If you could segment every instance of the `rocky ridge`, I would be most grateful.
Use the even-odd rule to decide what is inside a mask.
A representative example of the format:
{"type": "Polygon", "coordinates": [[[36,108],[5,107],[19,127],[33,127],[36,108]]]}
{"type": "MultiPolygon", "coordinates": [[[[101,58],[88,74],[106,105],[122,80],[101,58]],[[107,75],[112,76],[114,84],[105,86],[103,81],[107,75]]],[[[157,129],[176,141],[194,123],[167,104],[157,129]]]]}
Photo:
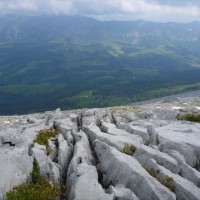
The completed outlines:
{"type": "Polygon", "coordinates": [[[30,179],[30,174],[33,167],[33,158],[35,157],[38,162],[40,169],[40,173],[51,181],[55,180],[66,187],[67,191],[67,199],[72,200],[145,200],[169,200],[173,199],[182,200],[200,200],[200,124],[176,119],[177,115],[182,115],[186,113],[191,113],[200,114],[200,97],[193,98],[172,98],[159,102],[134,106],[129,106],[95,109],[87,109],[68,111],[61,111],[60,109],[50,112],[18,116],[0,116],[0,189],[5,192],[11,189],[14,185],[18,185],[25,182],[30,179]],[[33,144],[39,130],[53,128],[59,130],[59,135],[49,140],[50,151],[49,153],[45,145],[33,144]],[[123,149],[128,144],[134,146],[136,151],[131,155],[125,154],[123,149]]]}

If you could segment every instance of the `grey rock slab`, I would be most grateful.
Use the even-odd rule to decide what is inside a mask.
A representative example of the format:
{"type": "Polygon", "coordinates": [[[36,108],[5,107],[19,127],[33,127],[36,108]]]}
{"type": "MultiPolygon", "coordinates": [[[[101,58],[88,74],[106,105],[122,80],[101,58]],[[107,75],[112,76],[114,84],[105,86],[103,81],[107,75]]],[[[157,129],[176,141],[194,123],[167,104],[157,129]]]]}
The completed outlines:
{"type": "Polygon", "coordinates": [[[79,119],[79,115],[75,114],[76,113],[71,113],[69,116],[70,120],[75,123],[77,124],[79,119]]]}
{"type": "MultiPolygon", "coordinates": [[[[70,161],[72,157],[73,151],[73,147],[68,145],[68,143],[61,134],[59,134],[58,139],[58,164],[62,167],[61,174],[61,178],[62,176],[64,180],[65,178],[67,174],[66,174],[70,161]]],[[[62,179],[61,181],[63,181],[62,179]]]]}
{"type": "Polygon", "coordinates": [[[121,200],[140,200],[137,197],[130,189],[126,188],[122,185],[119,184],[115,186],[115,187],[111,185],[108,190],[107,192],[110,194],[114,194],[114,199],[121,200]]]}
{"type": "Polygon", "coordinates": [[[130,125],[134,126],[138,126],[146,128],[149,126],[151,126],[155,124],[153,123],[155,121],[152,119],[148,120],[143,120],[137,119],[129,123],[130,125]],[[152,120],[153,122],[150,121],[152,120]]]}
{"type": "Polygon", "coordinates": [[[33,148],[31,150],[31,155],[36,159],[38,163],[40,168],[40,172],[42,176],[46,176],[47,172],[47,162],[48,158],[46,150],[46,147],[44,145],[40,145],[36,143],[35,143],[33,148]]]}
{"type": "Polygon", "coordinates": [[[139,143],[142,144],[143,142],[142,137],[139,137],[141,136],[131,134],[121,129],[116,128],[118,127],[112,127],[114,128],[109,128],[107,132],[107,134],[113,135],[116,136],[126,137],[129,138],[130,142],[129,142],[130,144],[133,140],[135,143],[139,143]]]}
{"type": "Polygon", "coordinates": [[[166,180],[167,177],[172,177],[174,181],[173,182],[175,186],[175,192],[177,200],[199,200],[200,196],[200,189],[193,183],[178,175],[173,173],[164,167],[158,165],[154,159],[149,159],[148,157],[144,156],[142,157],[141,155],[140,162],[144,167],[145,167],[149,169],[159,170],[159,174],[158,175],[164,180],[166,180]]]}
{"type": "Polygon", "coordinates": [[[181,176],[188,180],[192,182],[198,187],[200,188],[200,172],[186,164],[181,164],[180,167],[181,168],[180,172],[181,176]]]}
{"type": "Polygon", "coordinates": [[[114,148],[109,146],[106,144],[96,140],[94,148],[99,161],[99,169],[103,175],[103,182],[104,186],[108,186],[111,184],[113,185],[118,184],[122,184],[127,188],[134,192],[137,197],[142,200],[159,200],[164,199],[168,200],[175,199],[175,195],[167,189],[147,173],[146,171],[136,159],[120,152],[114,148]]]}
{"type": "Polygon", "coordinates": [[[181,176],[192,182],[196,185],[198,186],[196,187],[200,187],[200,172],[188,165],[186,163],[184,156],[179,153],[179,152],[172,150],[168,150],[165,152],[171,156],[176,159],[180,167],[180,172],[178,173],[182,175],[181,176]]]}
{"type": "Polygon", "coordinates": [[[200,136],[199,132],[200,128],[200,124],[196,123],[186,123],[178,122],[176,123],[167,125],[156,129],[158,133],[158,137],[160,149],[161,151],[165,151],[169,149],[177,151],[182,155],[184,156],[186,163],[192,167],[198,166],[200,162],[200,136]]]}
{"type": "Polygon", "coordinates": [[[61,170],[62,166],[56,163],[52,162],[52,161],[50,157],[51,156],[47,156],[46,147],[44,145],[40,145],[36,143],[35,143],[33,148],[31,149],[31,153],[33,157],[35,157],[37,161],[40,168],[40,175],[49,178],[51,180],[55,180],[59,182],[60,182],[61,178],[61,170]]]}
{"type": "Polygon", "coordinates": [[[59,116],[63,113],[62,112],[60,108],[57,108],[54,112],[54,114],[57,116],[59,116]]]}
{"type": "Polygon", "coordinates": [[[154,113],[151,111],[141,111],[135,114],[138,119],[154,119],[155,117],[154,113]]]}
{"type": "Polygon", "coordinates": [[[9,143],[11,145],[18,145],[22,143],[23,142],[22,133],[21,129],[20,128],[16,129],[12,128],[9,128],[4,131],[1,131],[0,134],[0,143],[3,144],[9,143]]]}
{"type": "Polygon", "coordinates": [[[178,165],[185,164],[186,164],[186,162],[184,156],[179,153],[179,152],[169,149],[167,150],[163,151],[172,157],[177,160],[178,165]]]}
{"type": "Polygon", "coordinates": [[[2,194],[1,191],[7,192],[8,191],[13,187],[26,182],[29,179],[32,168],[33,158],[29,156],[28,157],[28,153],[26,149],[22,147],[5,148],[2,146],[0,146],[0,199],[2,194]]]}
{"type": "Polygon", "coordinates": [[[164,101],[163,99],[163,103],[182,103],[181,99],[179,98],[181,97],[170,97],[166,98],[164,101]]]}
{"type": "Polygon", "coordinates": [[[155,129],[155,126],[151,125],[147,127],[147,132],[149,135],[149,139],[147,143],[147,145],[158,145],[158,134],[155,129]]]}
{"type": "Polygon", "coordinates": [[[138,159],[143,155],[144,155],[149,158],[154,158],[158,164],[159,164],[165,167],[174,173],[176,173],[177,174],[180,170],[180,168],[177,162],[177,160],[165,153],[161,152],[160,151],[144,145],[143,145],[139,147],[138,147],[133,155],[136,159],[138,159]]]}
{"type": "MultiPolygon", "coordinates": [[[[119,134],[115,132],[114,134],[110,134],[106,133],[100,131],[99,127],[93,124],[91,124],[85,131],[90,141],[91,142],[92,142],[96,139],[97,139],[108,144],[109,145],[115,147],[119,150],[122,150],[126,143],[127,144],[132,144],[136,146],[138,146],[142,145],[142,139],[137,136],[136,136],[129,134],[119,134]]],[[[120,129],[119,132],[121,133],[120,129]]]]}
{"type": "Polygon", "coordinates": [[[49,149],[48,147],[49,152],[47,153],[50,158],[52,161],[56,160],[58,155],[58,151],[54,141],[50,140],[48,140],[48,145],[49,149]]]}
{"type": "Polygon", "coordinates": [[[108,131],[108,129],[112,128],[116,128],[116,125],[112,123],[107,123],[109,122],[102,121],[100,127],[101,131],[107,133],[108,131]]]}
{"type": "Polygon", "coordinates": [[[106,194],[102,187],[98,182],[98,174],[96,168],[93,164],[95,161],[93,157],[87,137],[84,132],[80,131],[81,132],[73,132],[72,134],[76,143],[75,144],[74,150],[74,154],[72,159],[68,170],[67,187],[69,190],[69,194],[68,199],[71,200],[103,200],[101,199],[109,200],[113,200],[113,193],[112,195],[108,194],[106,194]]]}
{"type": "Polygon", "coordinates": [[[98,175],[95,167],[86,163],[82,163],[78,164],[75,170],[69,177],[67,183],[67,187],[68,187],[70,191],[69,192],[68,200],[114,200],[113,196],[115,195],[111,194],[106,194],[102,187],[98,182],[98,175]]]}
{"type": "Polygon", "coordinates": [[[62,179],[60,178],[62,178],[61,173],[62,166],[56,163],[55,163],[48,159],[47,162],[48,168],[47,168],[48,170],[46,171],[48,176],[48,179],[51,181],[55,181],[59,183],[62,183],[62,179]]]}
{"type": "Polygon", "coordinates": [[[120,129],[125,130],[125,131],[135,135],[137,135],[141,137],[143,139],[144,143],[147,143],[149,139],[149,134],[147,132],[147,128],[140,126],[133,126],[129,124],[122,123],[118,123],[117,126],[120,129]]]}
{"type": "Polygon", "coordinates": [[[92,152],[90,148],[90,145],[88,139],[86,135],[83,131],[79,131],[81,132],[74,132],[72,133],[75,141],[76,142],[74,148],[74,153],[72,158],[68,169],[67,176],[69,177],[70,174],[74,172],[77,168],[78,164],[82,163],[86,163],[90,165],[91,165],[96,162],[95,161],[93,157],[92,152]]]}
{"type": "Polygon", "coordinates": [[[38,133],[38,131],[42,130],[46,128],[48,128],[45,124],[41,124],[37,125],[37,124],[29,128],[27,128],[22,132],[23,144],[21,145],[25,146],[29,146],[32,145],[34,140],[35,140],[38,133]]]}
{"type": "Polygon", "coordinates": [[[74,141],[73,137],[71,133],[71,131],[68,131],[62,134],[65,140],[67,140],[69,146],[73,146],[73,141],[74,141]]]}
{"type": "Polygon", "coordinates": [[[133,113],[128,113],[123,115],[124,118],[129,122],[131,122],[135,120],[136,118],[134,113],[132,112],[133,113]]]}
{"type": "Polygon", "coordinates": [[[67,133],[68,131],[72,131],[73,129],[78,130],[77,123],[73,122],[72,122],[70,118],[66,118],[64,119],[60,119],[55,122],[55,125],[58,130],[63,134],[67,133]]]}
{"type": "Polygon", "coordinates": [[[82,118],[82,126],[86,128],[88,126],[93,123],[96,124],[97,118],[93,115],[91,116],[86,116],[82,118]]]}

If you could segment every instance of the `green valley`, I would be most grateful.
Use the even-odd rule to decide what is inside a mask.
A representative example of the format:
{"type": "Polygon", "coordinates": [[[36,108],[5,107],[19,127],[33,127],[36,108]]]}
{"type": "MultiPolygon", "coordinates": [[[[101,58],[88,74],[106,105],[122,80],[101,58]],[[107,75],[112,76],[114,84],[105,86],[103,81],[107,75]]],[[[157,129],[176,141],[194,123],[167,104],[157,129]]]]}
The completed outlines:
{"type": "MultiPolygon", "coordinates": [[[[37,112],[54,109],[58,107],[62,109],[73,109],[87,107],[100,107],[120,105],[181,92],[200,89],[200,23],[192,24],[178,24],[177,30],[169,28],[174,24],[161,24],[141,21],[134,22],[100,22],[89,18],[81,17],[74,18],[66,17],[62,17],[55,22],[48,18],[49,22],[43,28],[42,23],[42,17],[7,17],[11,20],[4,26],[0,25],[0,114],[20,114],[32,112],[37,112]],[[185,34],[182,35],[177,31],[181,28],[185,28],[185,34]],[[187,33],[190,26],[197,30],[187,33]],[[157,32],[153,31],[157,27],[157,32]],[[123,29],[118,28],[121,25],[123,29]]],[[[9,20],[0,18],[0,21],[9,20]]]]}

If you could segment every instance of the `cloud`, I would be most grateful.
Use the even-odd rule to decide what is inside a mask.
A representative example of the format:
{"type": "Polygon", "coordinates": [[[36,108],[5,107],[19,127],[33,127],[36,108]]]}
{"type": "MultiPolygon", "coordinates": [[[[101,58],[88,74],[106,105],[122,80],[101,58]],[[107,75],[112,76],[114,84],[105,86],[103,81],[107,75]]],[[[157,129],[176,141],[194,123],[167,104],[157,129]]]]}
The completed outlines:
{"type": "Polygon", "coordinates": [[[158,21],[185,21],[198,20],[200,16],[200,1],[198,0],[146,0],[86,0],[0,0],[0,12],[4,14],[8,13],[35,14],[75,14],[91,16],[99,19],[106,20],[129,20],[140,19],[158,21]]]}
{"type": "Polygon", "coordinates": [[[66,1],[68,0],[1,0],[0,3],[0,12],[5,14],[7,13],[11,14],[17,13],[21,14],[25,13],[32,14],[72,14],[74,13],[73,2],[72,0],[66,1]]]}

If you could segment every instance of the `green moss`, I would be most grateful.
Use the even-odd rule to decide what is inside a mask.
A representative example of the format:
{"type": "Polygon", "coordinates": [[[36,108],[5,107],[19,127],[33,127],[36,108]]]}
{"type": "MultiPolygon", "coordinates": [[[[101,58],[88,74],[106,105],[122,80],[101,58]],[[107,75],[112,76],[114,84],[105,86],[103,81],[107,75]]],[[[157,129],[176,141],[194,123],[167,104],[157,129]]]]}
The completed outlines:
{"type": "Polygon", "coordinates": [[[173,180],[173,178],[168,176],[165,178],[164,179],[159,175],[160,171],[159,169],[149,168],[151,169],[145,168],[148,173],[155,178],[163,185],[169,189],[173,192],[175,192],[174,178],[173,180]]]}
{"type": "Polygon", "coordinates": [[[59,131],[54,129],[43,129],[45,130],[41,130],[39,131],[37,136],[35,140],[34,139],[34,143],[37,143],[41,145],[45,145],[47,149],[48,147],[48,140],[53,137],[57,136],[59,133],[59,131]]]}
{"type": "Polygon", "coordinates": [[[198,114],[189,114],[191,113],[183,115],[178,114],[176,118],[178,119],[176,120],[183,120],[192,122],[196,122],[200,123],[200,115],[198,114]]]}
{"type": "Polygon", "coordinates": [[[121,152],[127,154],[127,155],[131,155],[136,151],[136,147],[132,144],[126,144],[122,150],[121,152]]]}

